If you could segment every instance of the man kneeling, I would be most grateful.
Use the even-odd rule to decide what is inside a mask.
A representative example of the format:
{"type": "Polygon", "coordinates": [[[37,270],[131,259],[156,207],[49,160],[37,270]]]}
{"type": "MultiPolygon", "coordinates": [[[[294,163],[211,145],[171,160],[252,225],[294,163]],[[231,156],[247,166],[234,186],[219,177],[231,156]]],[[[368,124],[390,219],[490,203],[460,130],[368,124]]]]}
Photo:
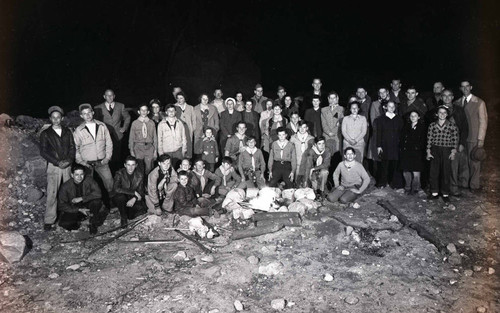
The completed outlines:
{"type": "Polygon", "coordinates": [[[128,223],[128,219],[133,219],[136,217],[145,213],[146,209],[143,199],[144,199],[144,176],[140,170],[136,170],[137,166],[137,160],[134,156],[129,156],[125,159],[124,168],[118,170],[115,175],[113,189],[115,194],[113,200],[119,209],[121,220],[121,226],[126,227],[128,223]]]}
{"type": "Polygon", "coordinates": [[[172,212],[174,203],[172,197],[178,185],[178,179],[176,171],[172,167],[170,154],[163,154],[158,157],[158,166],[152,170],[148,176],[148,183],[147,187],[148,193],[145,197],[148,213],[154,213],[157,215],[161,215],[163,211],[172,212]]]}
{"type": "Polygon", "coordinates": [[[69,230],[77,230],[80,226],[80,222],[85,219],[90,211],[90,225],[89,227],[91,235],[97,233],[98,227],[102,225],[108,213],[108,209],[103,204],[101,197],[101,191],[98,185],[91,176],[85,177],[85,166],[78,164],[74,164],[71,170],[71,179],[63,183],[59,191],[58,202],[58,208],[60,212],[59,226],[69,230]]]}
{"type": "Polygon", "coordinates": [[[355,161],[355,150],[351,147],[344,149],[344,156],[345,160],[343,162],[339,163],[333,174],[334,185],[335,187],[333,191],[327,197],[330,202],[334,202],[338,201],[346,204],[352,202],[362,194],[368,186],[370,182],[370,178],[368,174],[361,163],[355,161]],[[341,179],[339,184],[339,175],[341,179]]]}

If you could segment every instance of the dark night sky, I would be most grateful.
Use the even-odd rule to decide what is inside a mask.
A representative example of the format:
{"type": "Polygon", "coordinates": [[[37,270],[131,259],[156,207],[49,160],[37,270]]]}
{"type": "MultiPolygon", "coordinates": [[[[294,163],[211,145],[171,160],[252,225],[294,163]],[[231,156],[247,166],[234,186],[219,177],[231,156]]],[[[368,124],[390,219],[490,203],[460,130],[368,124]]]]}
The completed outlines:
{"type": "Polygon", "coordinates": [[[423,92],[430,90],[435,80],[441,80],[455,91],[461,79],[466,77],[472,80],[477,92],[490,95],[499,83],[499,6],[493,1],[405,1],[393,2],[371,1],[364,4],[359,1],[344,1],[326,6],[312,1],[234,1],[230,2],[193,0],[177,1],[99,1],[3,1],[0,5],[0,71],[0,113],[44,115],[49,105],[59,105],[70,111],[85,101],[95,104],[101,101],[104,88],[114,89],[120,102],[132,107],[157,96],[162,100],[169,96],[172,84],[184,87],[193,105],[197,104],[196,97],[202,92],[212,92],[216,86],[222,86],[226,96],[232,96],[237,89],[250,96],[255,83],[262,82],[267,95],[274,97],[277,85],[285,85],[292,96],[309,89],[312,77],[321,77],[326,90],[338,90],[343,104],[358,85],[365,86],[373,97],[379,86],[388,85],[392,77],[400,77],[405,85],[414,85],[423,92]]]}

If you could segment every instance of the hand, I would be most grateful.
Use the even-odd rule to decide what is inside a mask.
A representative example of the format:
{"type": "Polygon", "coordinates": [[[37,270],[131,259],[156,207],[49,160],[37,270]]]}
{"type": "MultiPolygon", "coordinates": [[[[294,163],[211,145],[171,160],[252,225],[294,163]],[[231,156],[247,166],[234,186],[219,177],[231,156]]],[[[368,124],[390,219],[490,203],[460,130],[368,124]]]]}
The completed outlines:
{"type": "Polygon", "coordinates": [[[86,162],[85,161],[82,163],[80,164],[88,168],[92,169],[92,166],[86,162]]]}
{"type": "Polygon", "coordinates": [[[205,194],[207,193],[201,195],[203,196],[201,197],[205,198],[209,198],[212,196],[209,194],[205,194]]]}
{"type": "Polygon", "coordinates": [[[75,204],[79,203],[83,201],[83,198],[81,197],[76,197],[78,198],[74,198],[70,201],[74,204],[75,204]]]}
{"type": "Polygon", "coordinates": [[[106,158],[100,161],[101,166],[102,165],[107,165],[109,163],[109,159],[106,159],[106,158]]]}
{"type": "Polygon", "coordinates": [[[452,149],[450,154],[449,157],[450,160],[454,160],[455,158],[456,150],[454,149],[452,149]]]}
{"type": "Polygon", "coordinates": [[[269,171],[268,179],[271,180],[272,178],[272,173],[273,172],[269,171]]]}
{"type": "Polygon", "coordinates": [[[216,190],[216,187],[214,186],[212,186],[210,191],[210,195],[214,195],[216,190]]]}
{"type": "Polygon", "coordinates": [[[334,133],[328,133],[329,138],[330,137],[333,137],[334,135],[334,133]]]}
{"type": "Polygon", "coordinates": [[[262,180],[265,180],[263,172],[262,174],[261,172],[260,176],[262,180]]]}
{"type": "Polygon", "coordinates": [[[155,160],[157,156],[157,150],[154,150],[153,153],[153,160],[155,160]]]}
{"type": "Polygon", "coordinates": [[[132,149],[131,147],[130,151],[130,155],[134,157],[136,157],[133,147],[132,149]]]}
{"type": "Polygon", "coordinates": [[[293,170],[289,175],[290,182],[291,181],[293,181],[294,177],[294,175],[293,170]]]}
{"type": "Polygon", "coordinates": [[[136,190],[134,193],[137,199],[137,200],[141,200],[142,198],[142,197],[136,190]]]}
{"type": "Polygon", "coordinates": [[[458,150],[458,152],[463,152],[465,148],[464,146],[460,144],[458,150]]]}
{"type": "Polygon", "coordinates": [[[309,179],[312,179],[312,174],[313,176],[314,169],[311,169],[309,175],[309,179]]]}
{"type": "Polygon", "coordinates": [[[210,154],[206,151],[203,151],[204,156],[205,155],[206,155],[210,154]]]}
{"type": "Polygon", "coordinates": [[[227,138],[229,138],[233,135],[227,135],[227,138]]]}
{"type": "Polygon", "coordinates": [[[245,175],[241,175],[241,182],[245,182],[246,180],[244,176],[245,175]]]}
{"type": "Polygon", "coordinates": [[[346,189],[345,188],[344,186],[339,186],[335,189],[342,191],[346,189]]]}
{"type": "Polygon", "coordinates": [[[430,160],[434,158],[432,154],[429,152],[427,152],[427,154],[426,159],[429,160],[430,160]]]}
{"type": "Polygon", "coordinates": [[[380,155],[383,153],[383,149],[381,147],[377,147],[377,154],[380,155]]]}
{"type": "Polygon", "coordinates": [[[157,187],[157,188],[159,191],[163,190],[164,186],[166,182],[166,178],[164,177],[159,183],[157,187]]]}
{"type": "Polygon", "coordinates": [[[353,188],[351,189],[350,190],[350,191],[356,194],[360,194],[361,193],[359,189],[353,188]]]}
{"type": "Polygon", "coordinates": [[[59,162],[58,167],[62,169],[64,169],[68,167],[71,163],[70,161],[66,160],[61,160],[63,161],[59,162]]]}
{"type": "Polygon", "coordinates": [[[126,206],[129,207],[133,207],[136,202],[137,199],[135,197],[131,198],[128,202],[127,200],[126,206]]]}
{"type": "Polygon", "coordinates": [[[119,132],[120,130],[120,133],[125,133],[126,131],[126,129],[124,128],[120,128],[119,132]]]}
{"type": "Polygon", "coordinates": [[[88,216],[90,211],[89,209],[85,208],[82,208],[78,209],[78,211],[86,216],[88,216]]]}
{"type": "Polygon", "coordinates": [[[215,159],[216,164],[218,162],[219,158],[217,156],[215,159]]]}
{"type": "Polygon", "coordinates": [[[478,140],[477,147],[479,148],[483,148],[484,144],[484,140],[478,140]]]}

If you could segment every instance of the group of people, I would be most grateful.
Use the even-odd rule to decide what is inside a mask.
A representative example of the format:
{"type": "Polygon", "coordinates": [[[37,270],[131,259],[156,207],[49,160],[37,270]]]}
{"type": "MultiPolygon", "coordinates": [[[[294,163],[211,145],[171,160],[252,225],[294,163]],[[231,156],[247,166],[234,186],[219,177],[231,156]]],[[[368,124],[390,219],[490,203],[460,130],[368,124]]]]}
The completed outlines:
{"type": "Polygon", "coordinates": [[[425,101],[421,100],[415,87],[411,86],[402,92],[400,79],[393,79],[390,88],[379,88],[377,100],[372,102],[365,89],[360,87],[345,106],[340,106],[337,92],[323,92],[321,79],[315,78],[312,83],[313,89],[301,97],[291,97],[281,85],[275,99],[264,97],[262,85],[256,84],[253,97],[245,100],[242,92],[223,100],[222,89],[216,89],[211,102],[208,94],[201,94],[197,106],[188,105],[186,96],[180,87],[174,87],[172,103],[163,107],[157,98],[139,106],[138,117],[132,123],[129,111],[122,103],[116,102],[114,91],[107,89],[103,96],[105,101],[94,107],[86,102],[78,107],[83,122],[72,131],[60,124],[65,112],[57,105],[48,109],[51,125],[40,134],[41,154],[47,161],[47,203],[44,221],[46,230],[52,229],[58,217],[60,227],[70,230],[79,228],[81,221],[89,217],[90,233],[96,233],[112,207],[118,207],[123,228],[132,219],[147,212],[160,215],[164,211],[193,216],[210,215],[217,197],[222,197],[234,188],[261,188],[265,186],[291,188],[312,187],[319,198],[346,203],[353,201],[365,191],[374,176],[377,188],[404,188],[406,194],[423,193],[422,187],[429,183],[430,198],[441,198],[448,203],[450,195],[460,196],[460,188],[479,189],[480,151],[483,147],[487,125],[486,103],[471,93],[472,87],[468,81],[461,82],[460,89],[463,96],[454,102],[454,93],[440,82],[434,84],[434,95],[425,101]],[[128,131],[128,153],[122,153],[126,136],[128,131]]]}

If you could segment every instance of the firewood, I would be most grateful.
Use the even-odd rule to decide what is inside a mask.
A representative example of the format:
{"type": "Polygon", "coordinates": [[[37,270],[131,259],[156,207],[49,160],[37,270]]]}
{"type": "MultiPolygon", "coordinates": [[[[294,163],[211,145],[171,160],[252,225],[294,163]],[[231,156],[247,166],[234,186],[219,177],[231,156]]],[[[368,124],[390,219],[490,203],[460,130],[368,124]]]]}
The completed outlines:
{"type": "Polygon", "coordinates": [[[289,218],[296,218],[300,219],[300,215],[298,213],[294,212],[275,212],[271,213],[267,212],[269,213],[258,213],[256,214],[252,217],[254,221],[268,220],[270,219],[289,218]]]}
{"type": "Polygon", "coordinates": [[[290,217],[286,218],[280,218],[265,220],[260,220],[255,223],[259,227],[270,225],[279,224],[284,226],[299,227],[301,226],[301,222],[300,218],[296,217],[290,217]]]}
{"type": "Polygon", "coordinates": [[[276,232],[280,230],[284,227],[282,224],[274,224],[266,226],[251,228],[247,229],[234,231],[231,236],[231,240],[236,240],[250,237],[254,237],[270,233],[276,232]]]}

